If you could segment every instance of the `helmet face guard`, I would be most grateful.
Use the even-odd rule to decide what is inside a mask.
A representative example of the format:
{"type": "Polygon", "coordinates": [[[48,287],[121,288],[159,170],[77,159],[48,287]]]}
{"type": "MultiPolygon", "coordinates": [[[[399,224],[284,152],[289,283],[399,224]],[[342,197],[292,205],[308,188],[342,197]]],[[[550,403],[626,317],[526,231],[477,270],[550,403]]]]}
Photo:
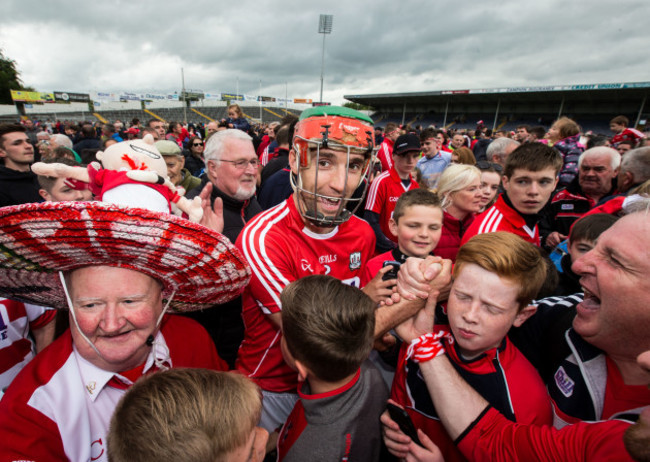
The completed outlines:
{"type": "Polygon", "coordinates": [[[345,108],[327,107],[307,109],[296,126],[293,142],[293,148],[296,154],[297,174],[291,177],[291,183],[297,198],[298,209],[301,215],[315,226],[327,228],[336,226],[348,220],[361,203],[368,183],[366,180],[374,159],[374,131],[369,118],[362,114],[345,108]],[[345,155],[345,172],[344,187],[340,196],[329,196],[318,193],[319,166],[322,154],[320,149],[330,149],[345,155]],[[353,186],[356,191],[361,185],[365,185],[362,193],[358,198],[346,197],[354,192],[348,190],[348,182],[351,156],[358,153],[364,157],[363,167],[358,183],[353,186]],[[338,202],[338,207],[333,215],[325,215],[317,210],[319,200],[338,202]],[[302,175],[304,170],[315,168],[313,190],[305,189],[302,175]],[[351,202],[356,204],[350,211],[346,206],[351,202]]]}

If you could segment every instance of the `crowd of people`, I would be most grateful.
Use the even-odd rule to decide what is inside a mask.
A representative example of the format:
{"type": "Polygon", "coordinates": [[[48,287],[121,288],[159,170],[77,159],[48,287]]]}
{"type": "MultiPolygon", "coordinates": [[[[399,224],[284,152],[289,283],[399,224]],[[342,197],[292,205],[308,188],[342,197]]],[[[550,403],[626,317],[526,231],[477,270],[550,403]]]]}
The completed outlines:
{"type": "Polygon", "coordinates": [[[198,125],[158,120],[81,124],[23,121],[0,125],[0,406],[0,460],[65,460],[318,461],[650,460],[650,156],[647,136],[619,115],[610,121],[612,135],[584,134],[576,121],[562,116],[548,128],[519,125],[513,133],[488,129],[480,122],[474,130],[403,126],[390,122],[379,128],[366,114],[344,107],[315,107],[266,125],[251,124],[235,103],[224,120],[198,125]]]}

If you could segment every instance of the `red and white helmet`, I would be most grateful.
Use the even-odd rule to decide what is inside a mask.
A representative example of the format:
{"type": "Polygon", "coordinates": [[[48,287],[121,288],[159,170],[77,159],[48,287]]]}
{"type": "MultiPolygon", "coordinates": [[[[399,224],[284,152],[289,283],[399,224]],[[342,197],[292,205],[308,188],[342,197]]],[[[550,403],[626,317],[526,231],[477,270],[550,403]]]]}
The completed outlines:
{"type": "Polygon", "coordinates": [[[316,226],[323,227],[333,227],[349,219],[361,202],[367,186],[367,176],[374,159],[374,131],[372,119],[360,112],[349,108],[334,106],[321,106],[304,110],[295,128],[294,136],[292,140],[297,162],[297,175],[290,178],[295,194],[299,194],[298,208],[302,216],[316,226]],[[346,175],[344,184],[347,184],[348,169],[350,164],[350,154],[362,154],[364,158],[363,172],[355,189],[364,184],[363,193],[356,197],[344,197],[345,193],[338,197],[326,196],[318,193],[318,174],[320,149],[329,149],[346,152],[346,175]],[[316,204],[319,198],[339,201],[338,211],[333,216],[325,216],[318,212],[316,204]],[[312,167],[313,161],[316,169],[314,191],[304,189],[300,170],[312,167]],[[316,150],[316,156],[310,155],[310,150],[316,150]],[[355,207],[345,207],[350,203],[356,203],[355,207]]]}

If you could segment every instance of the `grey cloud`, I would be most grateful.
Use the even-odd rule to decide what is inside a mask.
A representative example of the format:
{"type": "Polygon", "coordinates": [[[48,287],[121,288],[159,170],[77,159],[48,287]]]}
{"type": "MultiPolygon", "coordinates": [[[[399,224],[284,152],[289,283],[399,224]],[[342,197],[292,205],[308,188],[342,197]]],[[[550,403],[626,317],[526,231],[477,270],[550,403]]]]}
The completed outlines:
{"type": "Polygon", "coordinates": [[[340,102],[344,93],[373,93],[529,85],[648,80],[646,68],[639,56],[650,37],[648,29],[638,26],[638,18],[649,11],[645,1],[623,0],[615,6],[606,0],[524,2],[513,0],[477,3],[464,0],[406,0],[402,2],[333,0],[324,6],[299,0],[213,2],[209,0],[177,2],[158,0],[77,3],[70,0],[49,1],[4,1],[8,34],[0,30],[0,45],[22,70],[25,83],[44,90],[90,91],[94,90],[173,91],[180,87],[180,67],[184,68],[188,87],[205,90],[234,91],[238,77],[240,92],[258,94],[260,78],[264,95],[284,96],[286,81],[291,97],[315,97],[319,92],[322,36],[316,33],[319,13],[334,14],[333,33],[326,37],[325,91],[329,98],[340,102]],[[44,39],[39,31],[49,31],[44,39]]]}

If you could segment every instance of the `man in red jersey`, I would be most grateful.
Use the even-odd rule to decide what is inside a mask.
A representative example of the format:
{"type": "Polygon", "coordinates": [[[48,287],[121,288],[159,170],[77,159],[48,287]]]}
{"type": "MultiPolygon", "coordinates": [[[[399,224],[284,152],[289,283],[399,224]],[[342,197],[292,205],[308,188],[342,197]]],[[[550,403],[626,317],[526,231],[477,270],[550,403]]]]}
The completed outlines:
{"type": "Polygon", "coordinates": [[[394,143],[401,134],[401,130],[397,124],[393,122],[388,122],[385,128],[385,135],[377,153],[377,158],[381,164],[382,171],[389,171],[393,165],[393,160],[392,156],[394,143]]]}
{"type": "MultiPolygon", "coordinates": [[[[281,312],[280,293],[290,282],[311,274],[328,274],[358,288],[365,264],[373,255],[375,244],[374,233],[367,223],[352,214],[345,206],[361,199],[351,199],[354,191],[364,182],[372,160],[374,146],[372,120],[360,112],[340,107],[316,107],[303,112],[296,127],[289,158],[294,192],[286,201],[260,214],[248,223],[240,235],[236,244],[251,265],[253,277],[243,296],[243,316],[245,327],[245,337],[239,351],[236,368],[260,384],[264,394],[261,426],[272,432],[285,422],[296,401],[297,374],[284,361],[281,351],[281,312]]],[[[379,337],[397,323],[409,316],[407,310],[384,307],[377,310],[375,336],[379,337]]]]}
{"type": "Polygon", "coordinates": [[[224,236],[207,228],[171,214],[98,202],[47,202],[2,208],[0,212],[0,244],[6,257],[0,260],[0,296],[70,310],[70,328],[24,367],[11,384],[0,402],[0,460],[106,461],[106,438],[109,422],[119,399],[140,376],[173,367],[193,367],[226,370],[227,366],[220,358],[207,332],[194,321],[180,316],[165,315],[167,310],[185,311],[205,308],[234,297],[249,280],[250,270],[240,254],[224,236]]]}

